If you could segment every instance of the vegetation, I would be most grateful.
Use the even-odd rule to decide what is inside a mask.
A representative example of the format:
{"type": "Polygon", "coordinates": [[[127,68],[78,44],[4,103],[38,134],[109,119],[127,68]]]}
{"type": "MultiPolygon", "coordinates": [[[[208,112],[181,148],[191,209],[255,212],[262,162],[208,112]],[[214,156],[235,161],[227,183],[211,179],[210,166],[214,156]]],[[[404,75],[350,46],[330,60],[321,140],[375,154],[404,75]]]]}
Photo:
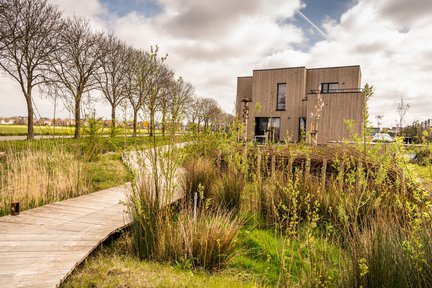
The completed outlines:
{"type": "MultiPolygon", "coordinates": [[[[143,209],[144,201],[131,205],[145,211],[137,220],[128,238],[131,246],[129,259],[138,266],[130,273],[142,273],[145,265],[162,265],[163,269],[172,269],[168,278],[175,277],[176,273],[197,272],[197,281],[204,275],[210,279],[230,282],[226,275],[237,274],[241,276],[238,285],[293,287],[428,287],[432,274],[432,243],[431,196],[418,185],[416,175],[426,175],[427,170],[416,164],[408,164],[404,146],[399,143],[373,145],[364,150],[364,143],[339,145],[332,147],[312,147],[301,145],[271,145],[264,147],[243,147],[236,141],[234,133],[231,137],[223,134],[209,134],[185,148],[180,159],[168,160],[160,153],[159,160],[180,162],[185,168],[184,200],[173,206],[154,205],[143,209]],[[201,258],[200,247],[219,247],[224,247],[222,258],[218,255],[211,266],[201,258]],[[219,230],[203,227],[217,216],[221,225],[239,228],[219,230]],[[193,209],[193,195],[197,192],[199,203],[195,221],[193,209]],[[236,235],[234,239],[226,242],[228,235],[236,235]],[[152,240],[152,246],[145,242],[152,240]],[[144,247],[149,250],[139,252],[144,247]]],[[[104,261],[115,256],[106,254],[93,261],[104,261]]],[[[78,273],[86,274],[89,270],[86,264],[78,273]]],[[[184,285],[189,280],[177,280],[184,285]]]]}
{"type": "Polygon", "coordinates": [[[70,198],[127,183],[131,178],[130,174],[122,162],[119,153],[104,154],[91,161],[86,161],[85,154],[81,155],[79,151],[75,151],[64,145],[57,145],[53,142],[49,144],[45,143],[37,148],[31,146],[15,148],[11,146],[0,160],[0,216],[10,214],[10,203],[19,201],[21,210],[37,207],[45,204],[70,198]]]}
{"type": "Polygon", "coordinates": [[[123,163],[122,158],[123,151],[142,149],[152,143],[159,145],[166,143],[166,138],[159,136],[155,138],[143,137],[134,138],[128,137],[103,137],[88,134],[89,130],[84,132],[89,136],[80,140],[72,139],[56,139],[27,141],[8,141],[0,142],[0,192],[0,216],[10,214],[10,202],[19,202],[21,211],[53,202],[124,184],[132,179],[131,173],[123,163]]]}

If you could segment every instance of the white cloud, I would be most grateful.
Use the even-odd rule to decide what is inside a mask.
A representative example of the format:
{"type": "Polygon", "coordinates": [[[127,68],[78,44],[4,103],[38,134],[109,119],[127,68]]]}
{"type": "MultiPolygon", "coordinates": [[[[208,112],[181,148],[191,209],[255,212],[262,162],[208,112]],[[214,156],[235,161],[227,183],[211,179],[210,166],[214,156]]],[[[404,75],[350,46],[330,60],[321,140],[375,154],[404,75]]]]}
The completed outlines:
{"type": "Polygon", "coordinates": [[[420,5],[425,1],[397,1],[398,10],[389,9],[395,2],[391,0],[378,1],[364,0],[346,12],[340,19],[340,23],[334,22],[327,23],[326,28],[330,40],[317,43],[309,52],[309,65],[317,66],[361,64],[363,74],[363,83],[368,82],[376,87],[376,92],[370,103],[370,112],[371,116],[383,113],[385,125],[393,125],[397,117],[396,108],[401,95],[412,105],[407,114],[408,123],[414,120],[424,120],[432,117],[432,102],[425,101],[424,97],[430,93],[430,69],[432,65],[432,54],[429,49],[430,35],[432,31],[432,18],[426,16],[432,11],[432,5],[420,5]],[[412,17],[416,12],[419,17],[412,17]],[[424,10],[430,12],[425,14],[424,10]]]}
{"type": "MultiPolygon", "coordinates": [[[[169,53],[167,62],[173,70],[195,86],[198,96],[215,98],[226,111],[232,111],[236,90],[236,77],[250,75],[255,68],[293,66],[317,67],[361,64],[364,83],[368,82],[376,87],[376,92],[370,103],[370,118],[383,113],[385,126],[395,124],[397,103],[402,95],[412,105],[407,114],[409,121],[431,118],[432,104],[427,98],[430,94],[430,71],[432,67],[432,55],[429,44],[432,31],[432,5],[430,0],[359,0],[338,19],[325,18],[324,28],[328,38],[316,43],[306,51],[297,49],[305,46],[308,42],[303,31],[286,20],[293,17],[296,10],[305,6],[299,1],[273,0],[269,1],[251,0],[247,2],[240,0],[220,0],[216,2],[209,0],[157,0],[162,12],[151,17],[135,12],[119,17],[109,13],[106,6],[102,5],[99,0],[51,0],[69,15],[77,15],[89,18],[94,27],[114,30],[118,37],[138,48],[147,49],[152,45],[159,44],[161,54],[169,53]]],[[[11,88],[0,87],[0,104],[4,94],[11,94],[11,88]]],[[[0,108],[1,113],[8,109],[0,108]]]]}

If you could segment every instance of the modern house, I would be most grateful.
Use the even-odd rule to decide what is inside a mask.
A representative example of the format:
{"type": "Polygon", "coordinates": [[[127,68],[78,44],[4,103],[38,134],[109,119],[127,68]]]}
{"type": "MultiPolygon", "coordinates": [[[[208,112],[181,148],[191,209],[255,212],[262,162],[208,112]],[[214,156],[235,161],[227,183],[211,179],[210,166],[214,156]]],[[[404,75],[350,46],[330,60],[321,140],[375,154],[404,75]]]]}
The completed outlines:
{"type": "Polygon", "coordinates": [[[299,67],[254,70],[252,76],[244,77],[238,77],[237,86],[236,110],[238,118],[245,121],[245,105],[249,106],[248,113],[247,135],[248,139],[265,140],[271,138],[275,141],[288,141],[297,142],[314,138],[319,144],[346,139],[354,134],[361,135],[363,116],[363,111],[365,100],[361,92],[361,73],[360,66],[346,66],[342,67],[314,68],[299,67]]]}

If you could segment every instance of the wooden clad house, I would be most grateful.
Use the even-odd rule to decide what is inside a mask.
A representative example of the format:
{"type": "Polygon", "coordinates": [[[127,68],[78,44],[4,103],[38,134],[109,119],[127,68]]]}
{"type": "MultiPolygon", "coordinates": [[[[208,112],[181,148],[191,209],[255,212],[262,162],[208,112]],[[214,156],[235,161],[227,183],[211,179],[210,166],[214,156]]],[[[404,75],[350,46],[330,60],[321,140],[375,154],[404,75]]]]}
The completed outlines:
{"type": "Polygon", "coordinates": [[[244,120],[244,100],[248,99],[249,110],[247,130],[249,139],[264,140],[271,138],[275,141],[282,141],[286,140],[296,142],[309,139],[316,133],[316,141],[321,144],[331,141],[339,141],[350,138],[353,134],[361,135],[363,116],[364,98],[361,92],[361,73],[360,66],[346,66],[342,67],[314,68],[299,67],[253,70],[253,76],[245,77],[238,77],[237,86],[236,111],[240,120],[244,120]]]}

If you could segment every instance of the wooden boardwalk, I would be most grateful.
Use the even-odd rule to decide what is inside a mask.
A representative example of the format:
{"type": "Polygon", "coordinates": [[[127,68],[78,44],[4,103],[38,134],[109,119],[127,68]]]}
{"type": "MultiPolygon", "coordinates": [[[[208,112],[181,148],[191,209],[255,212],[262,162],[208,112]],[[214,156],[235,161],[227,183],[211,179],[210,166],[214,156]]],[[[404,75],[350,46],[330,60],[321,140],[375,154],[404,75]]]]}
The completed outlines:
{"type": "Polygon", "coordinates": [[[8,216],[0,217],[0,287],[56,287],[102,242],[112,234],[131,223],[126,212],[126,206],[119,201],[126,201],[127,186],[124,185],[71,199],[46,205],[41,207],[21,212],[19,216],[8,216]]]}

